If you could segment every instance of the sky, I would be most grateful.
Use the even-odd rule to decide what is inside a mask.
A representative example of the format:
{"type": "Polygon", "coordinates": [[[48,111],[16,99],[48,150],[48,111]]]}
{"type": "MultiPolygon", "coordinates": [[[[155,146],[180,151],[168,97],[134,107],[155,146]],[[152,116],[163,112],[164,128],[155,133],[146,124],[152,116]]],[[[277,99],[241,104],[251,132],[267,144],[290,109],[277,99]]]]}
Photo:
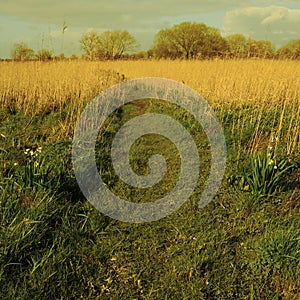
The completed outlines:
{"type": "Polygon", "coordinates": [[[268,39],[279,47],[294,39],[300,39],[300,0],[265,0],[259,1],[247,0],[243,1],[239,0],[146,0],[46,0],[0,0],[0,58],[10,58],[11,50],[15,43],[23,42],[36,51],[43,48],[54,50],[56,55],[63,52],[67,55],[75,54],[80,56],[81,52],[79,40],[83,34],[92,30],[96,30],[100,33],[107,30],[127,30],[137,39],[140,44],[139,50],[147,50],[152,46],[155,35],[159,30],[170,27],[184,21],[203,23],[220,29],[223,36],[238,33],[244,34],[247,38],[262,39],[268,39]],[[65,23],[67,27],[63,35],[62,30],[65,23]]]}

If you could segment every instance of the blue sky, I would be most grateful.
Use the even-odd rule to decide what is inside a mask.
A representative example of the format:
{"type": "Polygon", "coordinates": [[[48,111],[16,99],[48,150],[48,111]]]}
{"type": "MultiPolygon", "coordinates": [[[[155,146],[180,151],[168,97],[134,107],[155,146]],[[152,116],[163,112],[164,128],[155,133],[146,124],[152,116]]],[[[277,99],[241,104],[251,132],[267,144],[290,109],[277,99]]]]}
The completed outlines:
{"type": "Polygon", "coordinates": [[[196,0],[117,0],[62,0],[0,0],[0,58],[10,57],[12,47],[15,43],[24,42],[31,48],[37,50],[43,47],[54,50],[57,55],[63,51],[68,55],[81,53],[79,42],[81,35],[91,30],[96,30],[100,32],[107,30],[122,29],[127,30],[137,38],[141,45],[140,49],[147,49],[152,45],[155,34],[162,29],[184,21],[203,22],[208,25],[219,28],[224,36],[235,33],[241,33],[248,37],[259,39],[270,39],[277,47],[293,39],[300,39],[300,0],[265,0],[259,1],[247,0],[243,1],[237,0],[212,0],[208,1],[196,0]],[[63,36],[62,29],[65,21],[68,27],[63,36]]]}

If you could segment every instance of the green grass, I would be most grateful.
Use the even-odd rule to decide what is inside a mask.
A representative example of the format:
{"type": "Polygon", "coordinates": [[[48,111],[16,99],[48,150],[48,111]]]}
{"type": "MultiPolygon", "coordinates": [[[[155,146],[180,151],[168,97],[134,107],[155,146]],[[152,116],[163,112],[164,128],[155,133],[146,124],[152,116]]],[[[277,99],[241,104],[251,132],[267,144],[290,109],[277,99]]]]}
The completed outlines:
{"type": "MultiPolygon", "coordinates": [[[[280,178],[284,183],[284,188],[259,198],[247,184],[244,171],[250,178],[255,172],[251,168],[251,156],[247,154],[248,138],[255,130],[245,123],[245,138],[240,140],[242,150],[237,158],[236,137],[231,135],[230,128],[235,116],[230,110],[222,112],[221,120],[224,127],[228,146],[228,159],[226,175],[216,197],[203,210],[197,207],[208,171],[210,157],[205,136],[196,122],[177,107],[153,101],[140,101],[126,106],[122,110],[111,116],[98,140],[97,159],[100,171],[109,187],[118,191],[129,200],[139,202],[152,201],[169,191],[178,175],[178,155],[170,142],[158,136],[150,136],[140,139],[132,149],[132,166],[137,173],[147,174],[147,158],[155,152],[161,153],[166,157],[169,169],[162,183],[153,188],[143,191],[125,186],[114,174],[109,155],[110,144],[115,133],[126,120],[145,112],[161,112],[171,115],[187,127],[197,143],[201,160],[201,175],[195,192],[180,209],[169,216],[156,222],[141,224],[129,224],[116,221],[100,214],[82,195],[77,185],[71,163],[72,125],[67,133],[59,135],[60,123],[66,119],[67,111],[32,117],[10,111],[2,111],[0,117],[0,218],[0,299],[299,299],[300,275],[300,224],[299,206],[300,192],[299,185],[300,163],[299,156],[285,157],[278,151],[281,159],[286,159],[291,166],[289,173],[280,178]],[[43,148],[36,156],[24,153],[28,148],[36,152],[39,146],[43,148]]],[[[272,120],[275,116],[269,115],[265,118],[272,120]]],[[[248,107],[244,117],[250,112],[248,107]]],[[[253,107],[253,115],[257,113],[253,107]]]]}

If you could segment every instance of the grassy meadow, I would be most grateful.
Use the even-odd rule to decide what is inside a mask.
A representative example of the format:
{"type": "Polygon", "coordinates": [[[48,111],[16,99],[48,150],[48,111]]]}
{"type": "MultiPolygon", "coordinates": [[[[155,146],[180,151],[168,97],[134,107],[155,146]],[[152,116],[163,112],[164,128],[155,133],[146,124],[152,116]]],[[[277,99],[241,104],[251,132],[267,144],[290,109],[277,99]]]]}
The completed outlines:
{"type": "Polygon", "coordinates": [[[0,62],[0,299],[300,299],[300,61],[248,60],[172,61],[165,60],[92,62],[79,60],[44,62],[0,62]],[[198,185],[193,194],[181,208],[169,216],[156,222],[140,224],[122,223],[102,215],[81,194],[74,175],[71,158],[73,133],[77,121],[85,106],[102,91],[122,81],[142,77],[164,77],[182,82],[199,92],[209,103],[217,115],[224,130],[227,146],[227,167],[223,182],[216,196],[206,207],[199,209],[197,205],[208,175],[210,158],[208,141],[199,124],[181,109],[153,99],[140,100],[129,104],[110,116],[98,138],[96,158],[100,172],[109,187],[127,200],[139,202],[155,200],[168,193],[173,187],[179,172],[180,160],[172,143],[160,136],[149,136],[141,139],[133,148],[132,167],[139,174],[148,173],[147,160],[152,154],[161,153],[167,158],[168,170],[162,184],[153,189],[141,190],[128,187],[117,178],[113,171],[110,157],[110,148],[114,135],[127,120],[147,112],[158,112],[171,116],[185,126],[196,142],[203,168],[198,185]]]}

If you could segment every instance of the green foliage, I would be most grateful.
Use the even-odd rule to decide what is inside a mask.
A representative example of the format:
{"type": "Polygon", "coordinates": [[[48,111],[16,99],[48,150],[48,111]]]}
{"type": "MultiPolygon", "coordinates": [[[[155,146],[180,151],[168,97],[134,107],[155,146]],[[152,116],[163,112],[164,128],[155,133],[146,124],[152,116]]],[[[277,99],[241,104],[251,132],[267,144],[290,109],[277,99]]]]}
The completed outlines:
{"type": "Polygon", "coordinates": [[[28,149],[23,153],[26,155],[26,163],[22,170],[20,175],[21,179],[20,181],[24,188],[25,189],[30,188],[35,189],[37,184],[37,186],[45,184],[46,181],[47,183],[47,176],[49,172],[49,166],[45,167],[44,166],[45,161],[40,159],[41,147],[40,147],[35,150],[36,151],[28,149]]]}
{"type": "Polygon", "coordinates": [[[24,43],[21,42],[14,45],[13,47],[11,56],[13,60],[17,60],[22,61],[29,60],[34,58],[34,51],[30,48],[24,43]]]}
{"type": "Polygon", "coordinates": [[[62,150],[66,153],[60,153],[61,156],[58,155],[59,151],[58,147],[53,147],[56,145],[52,145],[52,147],[47,147],[49,148],[42,151],[42,147],[37,147],[35,150],[31,149],[26,149],[24,152],[25,156],[25,160],[24,164],[20,166],[16,163],[15,181],[22,189],[24,191],[31,190],[32,192],[42,190],[47,190],[55,193],[60,187],[66,179],[65,176],[66,171],[70,162],[70,158],[65,158],[66,154],[69,155],[70,151],[66,151],[67,149],[62,150]],[[54,148],[56,152],[53,151],[54,148]]]}
{"type": "Polygon", "coordinates": [[[296,40],[293,40],[289,42],[285,45],[279,49],[277,50],[276,54],[278,58],[287,59],[299,59],[300,57],[300,39],[296,40]]]}
{"type": "MultiPolygon", "coordinates": [[[[199,188],[180,209],[164,219],[148,224],[128,224],[115,221],[106,217],[93,208],[80,192],[73,174],[71,159],[71,136],[62,138],[57,135],[61,125],[72,108],[65,105],[60,112],[43,113],[32,119],[21,112],[1,112],[0,129],[0,299],[263,299],[298,299],[300,278],[299,269],[299,189],[295,186],[288,197],[283,197],[282,204],[275,207],[267,198],[263,203],[253,201],[255,196],[246,191],[234,189],[224,181],[214,200],[200,211],[197,206],[201,193],[199,188]]],[[[200,147],[202,163],[201,172],[205,171],[204,163],[210,160],[207,141],[193,119],[183,113],[180,109],[151,102],[147,108],[140,100],[121,110],[108,121],[107,135],[102,141],[102,150],[108,148],[107,141],[112,138],[121,122],[146,111],[161,112],[171,115],[187,127],[200,147]]],[[[291,168],[280,174],[271,172],[275,165],[284,171],[290,165],[277,158],[271,150],[268,155],[252,158],[259,178],[283,178],[286,173],[295,171],[291,168]]],[[[158,147],[172,157],[176,149],[167,146],[161,139],[156,139],[158,147]]],[[[149,140],[144,144],[141,140],[132,151],[148,154],[149,140]]],[[[235,162],[231,158],[237,154],[229,144],[228,170],[235,170],[235,162]]],[[[223,111],[226,126],[234,122],[235,111],[223,111]]],[[[136,171],[143,171],[146,166],[144,156],[132,164],[136,171]]],[[[238,164],[251,164],[249,156],[242,156],[238,164]]],[[[96,152],[97,158],[105,159],[109,152],[96,152]]],[[[254,172],[250,170],[247,174],[252,181],[254,172]]],[[[230,129],[226,134],[227,141],[232,135],[230,129]]],[[[176,160],[171,167],[176,170],[176,160]]],[[[244,118],[250,113],[240,116],[244,118]]]]}
{"type": "Polygon", "coordinates": [[[227,35],[226,40],[228,43],[230,54],[234,57],[242,58],[245,57],[246,51],[246,43],[247,41],[244,35],[240,34],[234,34],[229,36],[228,37],[227,35]]]}
{"type": "Polygon", "coordinates": [[[90,60],[99,59],[116,59],[121,58],[124,54],[129,53],[135,50],[139,45],[135,38],[127,31],[116,30],[114,31],[106,31],[100,34],[99,35],[96,31],[92,31],[83,35],[80,41],[81,48],[85,53],[86,57],[90,60]]]}
{"type": "Polygon", "coordinates": [[[269,269],[269,273],[275,273],[287,271],[292,272],[298,270],[299,272],[300,262],[300,238],[298,234],[297,235],[297,228],[296,231],[289,232],[283,231],[276,232],[271,236],[266,237],[261,243],[259,247],[259,257],[257,262],[257,266],[261,268],[265,268],[269,269]]]}
{"type": "Polygon", "coordinates": [[[270,41],[265,40],[261,40],[257,41],[249,38],[245,45],[245,53],[248,59],[249,58],[272,58],[274,54],[275,50],[275,48],[270,41]]]}
{"type": "Polygon", "coordinates": [[[99,50],[99,36],[97,32],[96,31],[92,31],[90,32],[85,34],[81,37],[80,44],[81,48],[85,53],[88,59],[92,60],[99,56],[98,52],[99,50]]]}
{"type": "MultiPolygon", "coordinates": [[[[141,51],[137,53],[132,53],[139,48],[139,43],[127,30],[119,30],[107,31],[100,33],[93,31],[83,34],[79,42],[81,48],[84,52],[83,57],[89,60],[104,59],[113,59],[126,58],[130,57],[135,59],[162,58],[176,59],[180,58],[191,59],[208,59],[216,57],[227,58],[266,58],[289,59],[300,59],[300,40],[293,40],[275,51],[274,45],[269,40],[255,40],[250,38],[247,40],[243,34],[233,34],[223,38],[219,29],[208,26],[202,23],[183,22],[172,27],[160,30],[155,37],[153,46],[147,51],[141,51]]],[[[12,60],[22,61],[36,59],[42,61],[46,61],[54,58],[54,52],[47,49],[41,49],[36,53],[23,42],[14,45],[11,54],[12,60]]],[[[65,58],[62,52],[57,58],[61,60],[65,58]]],[[[71,59],[77,58],[77,55],[72,55],[71,59]]]]}
{"type": "Polygon", "coordinates": [[[42,49],[38,51],[36,55],[36,58],[41,61],[45,61],[50,60],[53,58],[53,52],[47,49],[42,49]]]}
{"type": "Polygon", "coordinates": [[[155,38],[153,50],[156,57],[161,58],[183,58],[187,59],[198,58],[210,58],[218,56],[227,51],[228,47],[226,41],[221,35],[218,29],[208,26],[203,23],[198,23],[185,22],[175,25],[171,28],[165,29],[158,32],[155,38]]]}
{"type": "Polygon", "coordinates": [[[293,167],[287,159],[278,159],[275,155],[273,148],[269,148],[266,154],[262,155],[258,154],[254,154],[250,159],[251,165],[251,170],[249,176],[246,170],[244,173],[244,177],[247,184],[248,183],[250,189],[253,194],[257,196],[266,196],[274,194],[276,192],[281,192],[285,186],[285,177],[287,174],[293,167]]]}

